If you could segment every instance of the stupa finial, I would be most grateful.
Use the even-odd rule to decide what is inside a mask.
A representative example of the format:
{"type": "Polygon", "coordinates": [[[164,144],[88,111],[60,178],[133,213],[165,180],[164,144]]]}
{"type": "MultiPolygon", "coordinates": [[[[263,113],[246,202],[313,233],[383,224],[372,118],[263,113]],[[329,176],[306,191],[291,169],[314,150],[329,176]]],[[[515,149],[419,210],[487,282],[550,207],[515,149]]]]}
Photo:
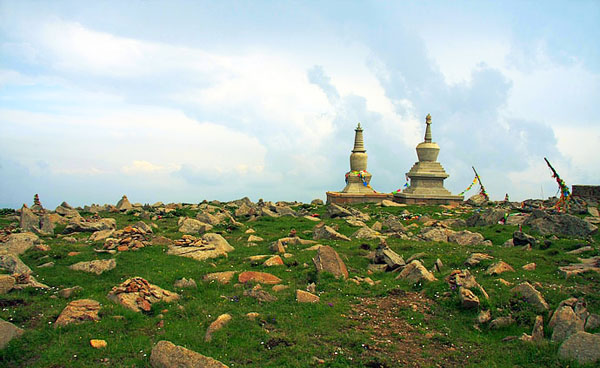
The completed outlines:
{"type": "Polygon", "coordinates": [[[431,116],[429,113],[426,117],[426,125],[425,140],[423,140],[427,143],[431,143],[432,142],[431,123],[431,116]]]}
{"type": "Polygon", "coordinates": [[[364,146],[363,131],[362,127],[361,126],[359,122],[355,131],[355,138],[354,147],[352,151],[353,152],[362,152],[362,153],[366,152],[366,150],[364,146]]]}

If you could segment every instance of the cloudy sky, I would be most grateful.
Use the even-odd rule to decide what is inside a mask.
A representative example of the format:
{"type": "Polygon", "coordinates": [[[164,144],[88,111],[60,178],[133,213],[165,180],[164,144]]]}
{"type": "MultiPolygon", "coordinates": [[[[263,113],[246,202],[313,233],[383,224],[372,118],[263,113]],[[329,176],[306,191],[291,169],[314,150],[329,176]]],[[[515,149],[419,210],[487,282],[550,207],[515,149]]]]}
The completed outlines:
{"type": "Polygon", "coordinates": [[[368,2],[328,1],[53,1],[0,1],[0,207],[18,207],[39,193],[43,204],[52,208],[64,200],[71,204],[114,203],[125,193],[132,202],[198,202],[204,199],[232,200],[248,195],[251,199],[308,201],[325,197],[325,191],[343,189],[356,123],[362,122],[374,190],[388,193],[403,186],[405,174],[416,161],[415,145],[423,140],[425,115],[432,113],[433,138],[442,148],[439,159],[450,175],[445,186],[455,194],[466,188],[474,177],[470,166],[476,166],[492,199],[502,199],[507,192],[515,200],[553,196],[558,190],[542,158],[546,155],[568,184],[600,184],[600,1],[491,2],[471,1],[368,2]]]}

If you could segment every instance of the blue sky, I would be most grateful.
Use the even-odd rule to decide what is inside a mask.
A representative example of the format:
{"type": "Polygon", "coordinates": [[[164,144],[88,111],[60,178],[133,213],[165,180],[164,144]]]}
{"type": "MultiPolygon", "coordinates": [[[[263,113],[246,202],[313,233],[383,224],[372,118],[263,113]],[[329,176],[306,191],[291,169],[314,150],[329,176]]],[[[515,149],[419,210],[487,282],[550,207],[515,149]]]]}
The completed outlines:
{"type": "Polygon", "coordinates": [[[425,115],[432,113],[434,140],[443,148],[438,159],[450,175],[445,186],[456,194],[472,181],[471,165],[477,168],[492,199],[502,199],[507,192],[513,200],[555,195],[557,188],[542,158],[546,155],[569,185],[600,183],[600,110],[600,3],[596,1],[492,2],[470,1],[371,2],[263,1],[251,2],[123,1],[0,1],[0,207],[18,207],[39,193],[44,205],[52,208],[64,200],[72,204],[114,203],[125,193],[133,202],[227,200],[248,196],[252,199],[305,201],[325,197],[325,191],[343,189],[356,123],[363,124],[373,188],[387,193],[403,186],[405,174],[416,161],[415,145],[423,140],[425,115]]]}

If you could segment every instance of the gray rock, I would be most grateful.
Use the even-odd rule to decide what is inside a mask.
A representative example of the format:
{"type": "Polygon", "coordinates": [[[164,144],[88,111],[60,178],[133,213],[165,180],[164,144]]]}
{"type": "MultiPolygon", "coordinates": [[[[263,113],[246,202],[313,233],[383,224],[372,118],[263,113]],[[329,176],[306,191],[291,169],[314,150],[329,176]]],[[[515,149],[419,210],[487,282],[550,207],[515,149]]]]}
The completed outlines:
{"type": "Polygon", "coordinates": [[[453,232],[452,230],[446,229],[439,227],[429,227],[421,230],[421,233],[417,236],[421,239],[425,241],[438,242],[448,242],[448,234],[453,232]]]}
{"type": "Polygon", "coordinates": [[[516,246],[520,246],[529,245],[533,248],[535,246],[537,242],[535,238],[532,236],[525,233],[521,231],[515,231],[513,234],[513,245],[516,246]]]}
{"type": "Polygon", "coordinates": [[[485,205],[488,201],[482,194],[477,194],[472,196],[465,202],[469,205],[477,207],[485,205]]]}
{"type": "Polygon", "coordinates": [[[311,202],[312,205],[322,205],[324,204],[323,200],[319,199],[313,199],[311,202]]]}
{"type": "Polygon", "coordinates": [[[17,327],[11,323],[4,320],[0,318],[0,349],[4,349],[12,339],[16,338],[20,336],[24,333],[23,329],[17,327]]]}
{"type": "Polygon", "coordinates": [[[313,230],[313,240],[327,239],[334,240],[351,241],[351,239],[344,235],[339,233],[332,228],[326,225],[323,222],[316,225],[313,230]]]}
{"type": "Polygon", "coordinates": [[[472,253],[469,257],[465,262],[465,265],[473,267],[473,266],[477,265],[482,262],[481,261],[494,259],[494,257],[490,255],[483,253],[472,253]]]}
{"type": "Polygon", "coordinates": [[[462,230],[464,231],[455,232],[448,234],[448,242],[457,244],[462,245],[478,245],[483,243],[486,239],[480,234],[475,232],[471,232],[467,230],[462,230]]]}
{"type": "Polygon", "coordinates": [[[83,290],[83,288],[79,286],[73,286],[75,287],[66,288],[59,290],[59,292],[58,293],[60,297],[67,299],[71,297],[73,295],[83,290]]]}
{"type": "Polygon", "coordinates": [[[23,233],[10,234],[7,239],[4,243],[0,243],[0,254],[13,254],[18,255],[22,254],[36,244],[40,243],[39,237],[33,233],[29,232],[23,233]]]}
{"type": "Polygon", "coordinates": [[[94,232],[104,230],[116,229],[116,220],[112,218],[104,218],[94,222],[81,221],[75,220],[68,224],[64,229],[63,234],[69,234],[75,232],[94,232]]]}
{"type": "Polygon", "coordinates": [[[418,260],[414,260],[403,268],[399,275],[395,279],[405,279],[414,283],[424,281],[433,281],[437,280],[432,273],[430,273],[418,260]]]}
{"type": "Polygon", "coordinates": [[[577,332],[566,339],[559,348],[558,354],[561,359],[570,359],[575,360],[581,364],[585,364],[594,363],[600,361],[600,335],[596,335],[585,332],[577,332]]]}
{"type": "Polygon", "coordinates": [[[596,314],[590,314],[586,320],[585,326],[585,330],[588,331],[594,330],[600,327],[600,315],[596,314]]]}
{"type": "Polygon", "coordinates": [[[329,203],[327,206],[327,210],[328,216],[332,218],[341,217],[346,217],[354,215],[349,210],[338,205],[333,203],[329,203]]]}
{"type": "Polygon", "coordinates": [[[399,267],[404,267],[406,264],[402,257],[395,252],[386,245],[381,245],[376,249],[374,262],[379,264],[383,264],[387,265],[387,269],[393,270],[399,267]]]}
{"type": "Polygon", "coordinates": [[[465,221],[468,227],[479,226],[494,225],[504,218],[506,211],[501,209],[487,209],[487,210],[474,214],[465,221]]]}
{"type": "Polygon", "coordinates": [[[116,267],[116,259],[107,259],[103,260],[98,260],[79,262],[68,267],[73,270],[86,272],[90,273],[94,273],[98,276],[104,272],[112,270],[116,267]]]}
{"type": "Polygon", "coordinates": [[[470,290],[466,288],[460,286],[459,291],[459,295],[461,302],[462,307],[466,309],[475,309],[479,308],[480,302],[478,297],[470,290]]]}
{"type": "Polygon", "coordinates": [[[515,287],[511,290],[513,293],[518,294],[526,301],[530,304],[539,312],[544,312],[549,309],[549,305],[545,300],[540,292],[535,289],[532,285],[527,282],[524,282],[515,287]]]}
{"type": "Polygon", "coordinates": [[[381,234],[374,230],[370,228],[365,226],[357,230],[352,236],[353,237],[357,239],[366,240],[371,240],[378,239],[381,235],[381,234]]]}
{"type": "Polygon", "coordinates": [[[181,221],[180,227],[178,231],[185,234],[191,234],[195,235],[198,234],[202,234],[211,230],[213,226],[209,224],[203,223],[194,219],[186,218],[181,221]]]}
{"type": "Polygon", "coordinates": [[[30,268],[20,260],[18,256],[14,254],[0,254],[0,268],[1,268],[12,274],[31,274],[32,272],[30,268]]]}
{"type": "Polygon", "coordinates": [[[181,346],[177,346],[170,342],[164,340],[159,342],[153,347],[150,358],[150,363],[153,368],[227,368],[227,366],[216,360],[185,348],[181,346]]]}
{"type": "Polygon", "coordinates": [[[39,227],[40,221],[38,216],[34,214],[32,210],[27,207],[28,206],[22,205],[19,223],[19,227],[25,231],[39,232],[39,227]]]}
{"type": "Polygon", "coordinates": [[[50,215],[46,214],[45,214],[41,216],[40,221],[40,228],[39,230],[40,234],[45,235],[54,235],[54,232],[55,224],[51,219],[50,215]]]}
{"type": "Polygon", "coordinates": [[[536,231],[543,235],[555,234],[572,235],[570,236],[584,237],[591,235],[597,232],[597,228],[596,226],[577,217],[569,214],[549,214],[540,210],[534,210],[531,215],[524,224],[531,226],[532,230],[536,231]]]}
{"type": "Polygon", "coordinates": [[[14,277],[10,275],[2,274],[0,276],[0,294],[4,294],[12,290],[16,283],[16,281],[14,277]]]}
{"type": "Polygon", "coordinates": [[[551,338],[553,342],[561,342],[571,335],[584,330],[584,321],[577,316],[571,307],[565,305],[556,311],[552,317],[553,332],[551,338]]]}
{"type": "Polygon", "coordinates": [[[174,287],[177,288],[197,288],[197,285],[194,279],[190,278],[191,279],[181,278],[183,279],[176,280],[174,284],[174,287]]]}
{"type": "Polygon", "coordinates": [[[126,195],[122,195],[124,196],[117,202],[116,207],[119,211],[127,211],[133,209],[133,206],[128,199],[126,195]]]}
{"type": "Polygon", "coordinates": [[[402,224],[403,223],[394,216],[389,216],[389,217],[382,221],[382,227],[385,232],[389,232],[402,233],[406,232],[406,227],[402,224]]]}

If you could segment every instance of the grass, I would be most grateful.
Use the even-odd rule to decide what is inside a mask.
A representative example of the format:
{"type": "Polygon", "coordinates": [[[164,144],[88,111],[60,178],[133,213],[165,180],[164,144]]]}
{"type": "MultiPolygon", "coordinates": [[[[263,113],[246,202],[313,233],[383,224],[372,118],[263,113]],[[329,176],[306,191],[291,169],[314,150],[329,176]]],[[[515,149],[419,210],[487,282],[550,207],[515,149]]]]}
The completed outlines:
{"type": "MultiPolygon", "coordinates": [[[[287,250],[294,257],[284,259],[285,267],[268,267],[251,263],[245,258],[259,254],[270,254],[269,243],[286,236],[292,228],[303,238],[310,239],[315,222],[299,217],[284,216],[279,218],[262,217],[255,221],[243,221],[244,227],[236,229],[221,225],[212,230],[222,234],[236,250],[227,256],[201,262],[192,259],[167,255],[165,246],[150,246],[135,252],[121,252],[113,256],[93,252],[103,244],[87,242],[88,234],[75,234],[76,243],[68,243],[61,237],[43,237],[52,250],[45,252],[30,249],[21,258],[33,271],[39,281],[51,286],[50,290],[25,289],[0,296],[0,317],[26,329],[25,334],[0,351],[0,365],[6,367],[80,367],[103,366],[117,367],[148,366],[152,345],[161,340],[167,340],[221,361],[231,367],[313,367],[315,357],[325,361],[321,366],[331,367],[368,366],[375,360],[393,366],[393,361],[383,352],[365,351],[377,333],[356,329],[357,322],[349,317],[363,298],[384,298],[399,289],[409,292],[421,292],[431,300],[429,316],[405,308],[396,316],[413,326],[418,334],[436,331],[431,345],[454,345],[461,364],[448,366],[497,367],[577,367],[576,362],[559,362],[557,355],[558,345],[547,342],[537,346],[519,341],[501,342],[504,337],[530,333],[536,314],[529,306],[515,298],[508,287],[496,281],[500,277],[515,284],[525,281],[536,283],[553,310],[563,300],[572,296],[585,296],[590,313],[600,313],[600,274],[586,274],[565,279],[558,273],[558,266],[576,262],[578,257],[566,254],[583,240],[561,237],[545,249],[536,248],[529,250],[501,247],[517,228],[513,226],[494,225],[466,229],[479,232],[493,245],[463,246],[445,243],[421,242],[388,238],[390,247],[405,258],[422,251],[426,255],[421,258],[428,269],[439,257],[445,266],[435,282],[414,284],[395,279],[396,273],[367,274],[368,252],[362,244],[368,244],[373,251],[379,242],[354,239],[350,242],[324,241],[319,243],[333,246],[345,262],[351,276],[368,277],[380,282],[373,286],[339,280],[327,274],[316,274],[312,261],[315,251],[302,251],[308,246],[290,245],[287,250]],[[469,269],[491,297],[481,304],[489,309],[494,317],[512,314],[518,323],[505,329],[491,330],[484,326],[478,330],[473,326],[478,311],[462,310],[457,294],[451,292],[444,279],[453,269],[465,269],[464,262],[471,252],[486,252],[495,258],[469,269]],[[140,276],[165,289],[179,292],[182,298],[176,303],[157,303],[149,313],[134,313],[108,300],[106,296],[112,287],[133,276],[140,276]],[[243,295],[243,291],[253,285],[206,283],[201,278],[208,273],[230,270],[240,271],[249,270],[268,272],[280,277],[289,289],[276,293],[267,286],[262,286],[278,298],[276,302],[262,303],[243,295]],[[101,302],[100,321],[54,328],[54,322],[69,300],[88,298],[101,302]],[[117,268],[98,276],[68,269],[75,262],[111,258],[117,259],[117,268]],[[300,304],[295,301],[295,289],[305,289],[310,282],[315,282],[322,301],[316,304],[300,304]],[[223,313],[229,313],[234,317],[228,325],[214,334],[211,343],[203,340],[208,325],[223,313]],[[485,268],[500,259],[513,266],[515,271],[496,276],[485,275],[485,268]],[[183,277],[196,279],[198,289],[174,290],[173,282],[183,277]],[[247,247],[245,229],[252,227],[265,240],[254,247],[247,247]],[[79,285],[83,290],[68,300],[57,297],[58,290],[79,285]],[[105,339],[108,348],[96,350],[90,347],[89,339],[105,339]],[[537,263],[536,271],[525,271],[520,267],[531,262],[537,263]],[[252,321],[244,316],[249,312],[259,312],[260,317],[252,321]],[[36,268],[51,261],[56,265],[51,268],[36,268]],[[74,250],[80,254],[68,257],[74,250]]],[[[356,208],[371,215],[369,225],[390,215],[399,215],[405,211],[435,219],[454,217],[468,218],[469,213],[457,213],[435,206],[381,207],[357,204],[356,208]]],[[[185,208],[156,221],[155,234],[178,240],[177,215],[194,217],[197,211],[185,208]]],[[[131,211],[125,214],[101,213],[102,217],[115,217],[118,229],[141,220],[131,211]]],[[[349,237],[357,230],[342,219],[326,219],[327,223],[349,237]]],[[[434,366],[442,358],[424,344],[420,355],[434,366]]],[[[0,227],[10,226],[12,213],[5,211],[0,216],[0,227]]],[[[310,212],[324,216],[325,206],[310,206],[310,212]]],[[[600,254],[596,249],[585,257],[600,254]]],[[[600,239],[596,234],[593,240],[597,244],[600,239]]],[[[405,225],[419,221],[408,220],[405,225]]]]}

